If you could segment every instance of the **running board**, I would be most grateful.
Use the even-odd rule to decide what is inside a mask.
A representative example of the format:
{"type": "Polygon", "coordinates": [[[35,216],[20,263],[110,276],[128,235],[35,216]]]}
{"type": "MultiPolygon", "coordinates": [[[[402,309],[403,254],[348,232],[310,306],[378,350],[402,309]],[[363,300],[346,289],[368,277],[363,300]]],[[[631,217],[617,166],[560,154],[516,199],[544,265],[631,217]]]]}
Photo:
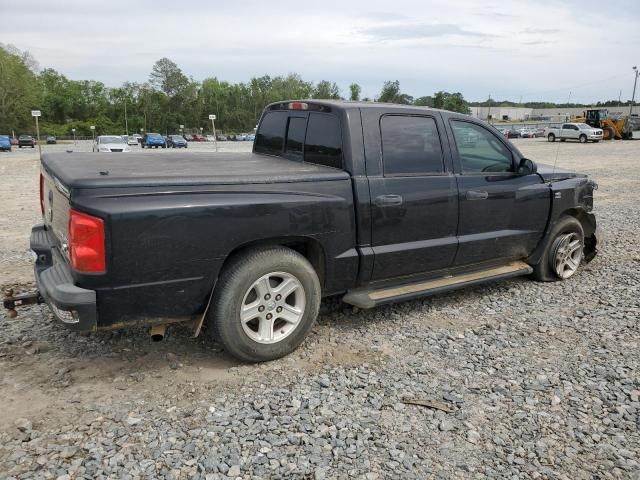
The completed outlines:
{"type": "Polygon", "coordinates": [[[452,276],[443,277],[421,282],[377,289],[358,289],[350,291],[342,298],[343,302],[362,308],[371,308],[383,304],[408,300],[462,288],[486,282],[530,274],[534,271],[529,265],[521,261],[514,261],[509,264],[484,270],[452,276]]]}

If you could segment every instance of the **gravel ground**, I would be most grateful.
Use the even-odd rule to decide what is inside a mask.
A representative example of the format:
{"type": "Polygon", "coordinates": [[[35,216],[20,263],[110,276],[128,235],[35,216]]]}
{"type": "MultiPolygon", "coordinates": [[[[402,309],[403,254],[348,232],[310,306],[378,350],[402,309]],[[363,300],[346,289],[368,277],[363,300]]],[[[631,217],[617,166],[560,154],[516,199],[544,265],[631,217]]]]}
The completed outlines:
{"type": "MultiPolygon", "coordinates": [[[[602,254],[568,282],[543,284],[522,278],[362,312],[332,301],[324,303],[318,324],[301,348],[284,359],[260,365],[242,365],[229,358],[211,340],[190,338],[188,330],[172,327],[165,342],[154,344],[142,330],[79,336],[54,323],[46,307],[25,308],[15,320],[2,319],[3,333],[0,342],[0,478],[360,478],[369,480],[379,478],[640,478],[640,396],[639,325],[640,246],[636,240],[640,225],[639,173],[640,142],[604,142],[592,145],[550,144],[542,140],[517,140],[522,152],[538,161],[573,168],[590,173],[599,182],[595,211],[609,238],[602,254]],[[430,406],[412,405],[411,400],[425,401],[430,406]]],[[[34,154],[18,153],[0,159],[0,194],[5,199],[0,240],[2,284],[30,280],[26,240],[31,223],[38,219],[34,154]]]]}

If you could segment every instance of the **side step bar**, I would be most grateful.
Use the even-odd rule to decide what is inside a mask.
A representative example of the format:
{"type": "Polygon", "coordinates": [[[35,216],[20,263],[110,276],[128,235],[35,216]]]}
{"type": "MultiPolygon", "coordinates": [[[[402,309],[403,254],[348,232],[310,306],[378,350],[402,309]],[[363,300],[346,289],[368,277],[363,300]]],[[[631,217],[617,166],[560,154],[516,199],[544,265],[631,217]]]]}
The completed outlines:
{"type": "Polygon", "coordinates": [[[462,288],[486,282],[530,274],[534,271],[529,265],[521,261],[515,261],[506,265],[479,271],[452,276],[443,277],[417,283],[406,284],[378,289],[359,289],[350,291],[341,299],[346,303],[362,308],[371,308],[383,304],[408,300],[462,288]]]}

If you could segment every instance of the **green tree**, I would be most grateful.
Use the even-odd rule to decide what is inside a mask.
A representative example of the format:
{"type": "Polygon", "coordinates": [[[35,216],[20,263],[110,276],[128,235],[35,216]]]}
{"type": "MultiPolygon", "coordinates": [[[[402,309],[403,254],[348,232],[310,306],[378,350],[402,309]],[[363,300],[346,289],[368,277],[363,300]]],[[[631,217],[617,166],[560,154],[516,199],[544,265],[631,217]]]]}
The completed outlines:
{"type": "Polygon", "coordinates": [[[330,82],[325,80],[321,80],[315,87],[313,93],[313,98],[322,99],[340,99],[340,91],[338,85],[334,82],[330,82]]]}
{"type": "Polygon", "coordinates": [[[353,101],[359,101],[360,99],[361,91],[361,87],[357,83],[353,83],[349,85],[350,95],[350,100],[353,101]]]}
{"type": "Polygon", "coordinates": [[[149,81],[151,86],[161,91],[166,95],[170,97],[175,95],[188,85],[189,81],[188,79],[183,73],[176,63],[165,57],[157,61],[154,65],[150,74],[149,81]]]}
{"type": "Polygon", "coordinates": [[[25,62],[24,57],[9,52],[0,46],[0,132],[9,134],[13,130],[19,131],[27,129],[33,130],[30,110],[38,107],[39,99],[36,76],[25,62]]]}
{"type": "Polygon", "coordinates": [[[434,106],[434,98],[431,96],[423,96],[416,98],[414,104],[417,106],[435,107],[434,106]]]}
{"type": "Polygon", "coordinates": [[[465,100],[462,94],[458,92],[454,93],[451,93],[443,91],[439,91],[433,95],[433,107],[437,108],[465,114],[470,114],[469,104],[465,100]]]}
{"type": "Polygon", "coordinates": [[[413,104],[413,97],[407,94],[401,94],[399,80],[393,81],[386,81],[383,86],[382,90],[379,96],[376,101],[380,102],[402,104],[413,104]]]}

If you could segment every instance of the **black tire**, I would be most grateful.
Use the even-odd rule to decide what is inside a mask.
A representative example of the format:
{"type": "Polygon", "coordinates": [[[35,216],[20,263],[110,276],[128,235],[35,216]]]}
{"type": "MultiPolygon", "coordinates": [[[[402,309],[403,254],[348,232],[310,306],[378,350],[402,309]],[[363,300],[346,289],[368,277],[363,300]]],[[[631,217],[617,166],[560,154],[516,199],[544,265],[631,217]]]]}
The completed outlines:
{"type": "Polygon", "coordinates": [[[555,142],[556,138],[554,134],[552,133],[550,133],[547,138],[548,138],[549,143],[550,142],[555,142]]]}
{"type": "Polygon", "coordinates": [[[207,316],[207,332],[220,342],[228,353],[243,361],[250,362],[270,361],[285,356],[297,348],[303,341],[311,329],[317,317],[321,299],[321,289],[318,277],[313,267],[305,257],[293,250],[283,247],[270,247],[250,251],[239,255],[230,261],[219,278],[215,290],[210,310],[207,316]],[[276,343],[261,343],[253,339],[244,331],[240,318],[240,310],[246,295],[254,283],[263,276],[275,272],[282,272],[294,276],[299,282],[304,290],[305,308],[301,318],[292,332],[276,343]]]}
{"type": "MultiPolygon", "coordinates": [[[[565,234],[572,233],[576,233],[580,239],[584,250],[584,230],[579,220],[571,216],[564,216],[558,220],[551,233],[543,255],[538,264],[533,266],[534,270],[532,276],[535,280],[546,282],[557,281],[564,280],[554,271],[553,264],[553,256],[556,250],[557,243],[565,234]]],[[[584,259],[584,251],[582,256],[584,259]]]]}
{"type": "Polygon", "coordinates": [[[613,140],[615,137],[615,130],[611,127],[605,127],[603,130],[603,140],[613,140]]]}
{"type": "Polygon", "coordinates": [[[581,136],[580,134],[579,141],[581,143],[587,143],[587,139],[588,140],[586,135],[582,134],[581,136]]]}

